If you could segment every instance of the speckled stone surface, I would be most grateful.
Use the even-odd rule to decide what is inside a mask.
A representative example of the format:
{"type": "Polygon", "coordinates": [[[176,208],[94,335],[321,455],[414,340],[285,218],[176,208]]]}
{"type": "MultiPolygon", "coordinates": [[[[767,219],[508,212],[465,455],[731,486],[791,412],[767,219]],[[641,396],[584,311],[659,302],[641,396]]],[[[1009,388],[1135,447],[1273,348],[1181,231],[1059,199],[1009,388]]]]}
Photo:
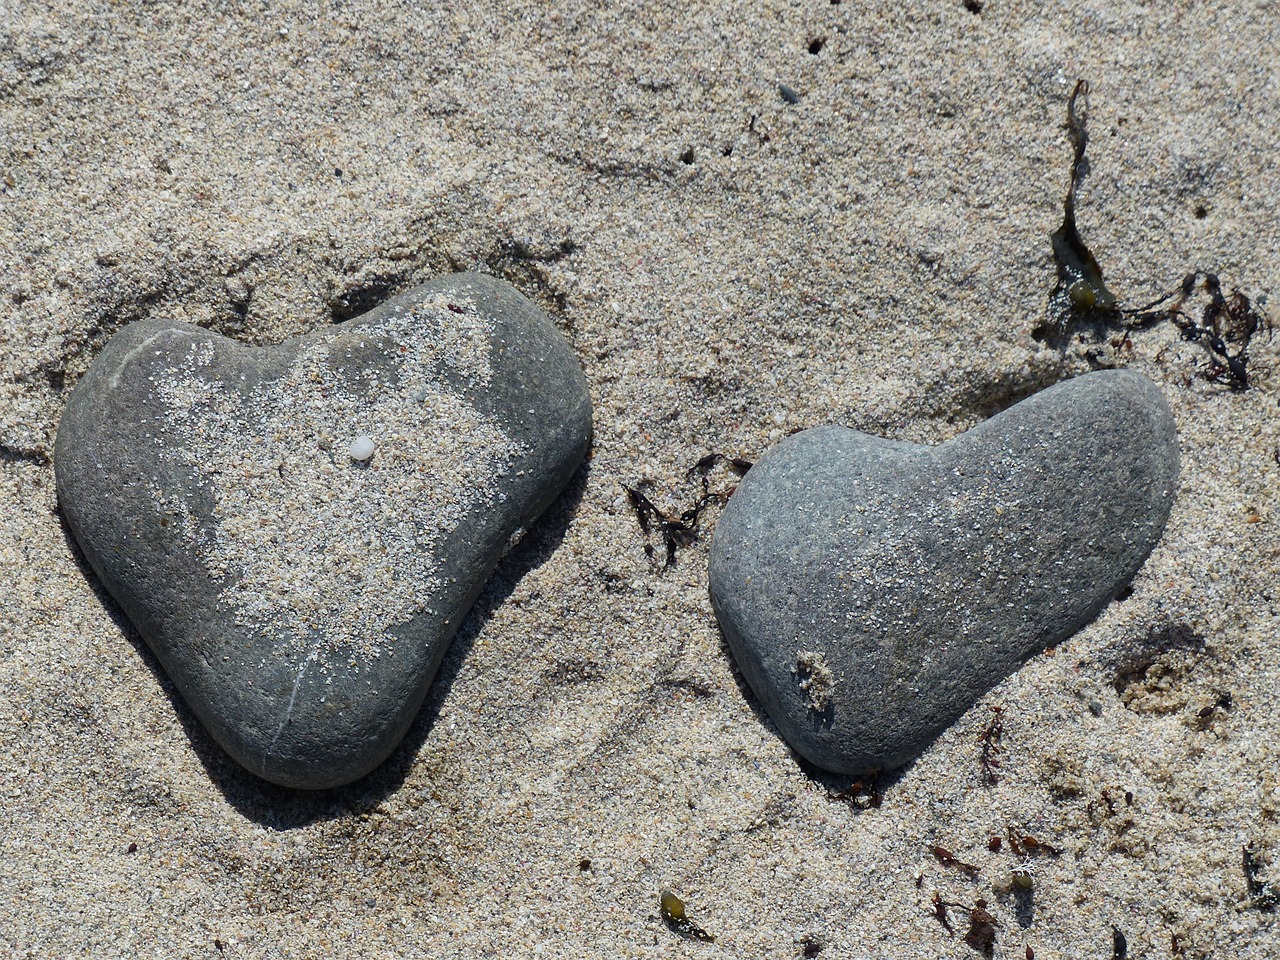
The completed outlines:
{"type": "Polygon", "coordinates": [[[299,788],[327,788],[357,779],[386,759],[417,713],[452,636],[506,547],[558,494],[582,461],[590,441],[592,408],[579,363],[545,314],[506,283],[477,274],[445,276],[395,298],[359,318],[272,347],[251,348],[190,325],[161,321],[136,322],[115,335],[71,394],[54,449],[58,497],[71,528],[97,574],[144,637],[195,712],[227,751],[249,770],[273,782],[299,788]]]}
{"type": "Polygon", "coordinates": [[[1029,657],[1078,631],[1129,582],[1159,539],[1173,503],[1178,473],[1178,447],[1173,418],[1157,386],[1133,372],[1094,372],[1044,390],[937,448],[885,440],[840,426],[817,427],[792,436],[762,457],[735,492],[716,530],[710,561],[712,603],[739,666],[788,743],[807,760],[832,771],[859,775],[907,763],[987,691],[1029,657]]]}

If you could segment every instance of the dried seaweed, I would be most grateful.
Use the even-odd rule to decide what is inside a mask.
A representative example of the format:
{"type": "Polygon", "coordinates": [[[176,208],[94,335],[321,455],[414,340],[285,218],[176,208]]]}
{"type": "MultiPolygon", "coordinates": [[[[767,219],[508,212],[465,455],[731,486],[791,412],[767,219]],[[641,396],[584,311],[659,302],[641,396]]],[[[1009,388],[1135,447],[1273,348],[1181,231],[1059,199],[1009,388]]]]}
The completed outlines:
{"type": "MultiPolygon", "coordinates": [[[[665,554],[664,568],[676,566],[678,550],[695,542],[699,535],[698,526],[702,514],[709,506],[726,503],[736,487],[723,491],[712,491],[710,487],[710,474],[717,465],[724,464],[740,478],[753,466],[751,462],[742,458],[712,453],[699,459],[686,473],[687,479],[700,481],[701,493],[690,506],[677,513],[665,511],[656,505],[644,491],[645,483],[633,487],[623,486],[641,529],[646,536],[656,533],[663,545],[665,554]]],[[[652,559],[655,555],[654,546],[646,542],[645,553],[652,559]]]]}
{"type": "Polygon", "coordinates": [[[714,942],[715,937],[687,917],[686,906],[683,900],[670,890],[663,890],[660,895],[660,914],[670,929],[684,939],[706,942],[714,942]]]}
{"type": "MultiPolygon", "coordinates": [[[[1081,181],[1089,169],[1086,101],[1090,84],[1080,79],[1068,100],[1066,127],[1073,149],[1069,183],[1063,202],[1063,223],[1050,237],[1057,270],[1057,282],[1049,297],[1045,321],[1033,331],[1033,338],[1064,350],[1079,336],[1095,344],[1130,347],[1129,333],[1171,321],[1186,339],[1203,345],[1210,360],[1196,375],[1238,391],[1249,387],[1248,350],[1250,339],[1265,322],[1247,295],[1236,289],[1225,295],[1219,277],[1213,271],[1195,270],[1187,273],[1177,287],[1143,307],[1125,308],[1105,283],[1102,268],[1080,233],[1076,218],[1076,198],[1081,181]],[[1198,294],[1205,299],[1197,317],[1187,304],[1198,294]]],[[[1096,348],[1085,348],[1084,357],[1096,368],[1115,366],[1117,361],[1096,348]]]]}

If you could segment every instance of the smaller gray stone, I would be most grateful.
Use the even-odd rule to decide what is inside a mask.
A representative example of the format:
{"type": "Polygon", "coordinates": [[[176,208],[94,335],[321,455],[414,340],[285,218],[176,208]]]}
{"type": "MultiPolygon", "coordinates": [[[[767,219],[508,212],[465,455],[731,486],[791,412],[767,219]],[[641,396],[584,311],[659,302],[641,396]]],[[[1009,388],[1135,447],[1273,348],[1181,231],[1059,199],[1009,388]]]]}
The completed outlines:
{"type": "Polygon", "coordinates": [[[828,770],[857,776],[895,767],[912,759],[983,694],[1034,654],[1069,637],[1095,617],[1135,574],[1162,534],[1176,493],[1178,451],[1174,420],[1157,386],[1128,370],[1088,374],[1046,389],[937,448],[886,440],[839,426],[815,427],[787,439],[760,459],[736,490],[716,529],[709,562],[712,604],[740,669],[789,744],[807,760],[828,770]]]}
{"type": "Polygon", "coordinates": [[[579,363],[545,314],[506,283],[479,275],[463,274],[435,279],[351,321],[270,347],[251,348],[188,324],[159,320],[134,322],[114,336],[72,392],[60,423],[55,450],[56,487],[66,519],[91,564],[214,738],[244,767],[273,782],[302,789],[338,786],[373,770],[399,742],[417,713],[452,637],[501,555],[559,493],[586,455],[591,433],[591,403],[579,363]]]}

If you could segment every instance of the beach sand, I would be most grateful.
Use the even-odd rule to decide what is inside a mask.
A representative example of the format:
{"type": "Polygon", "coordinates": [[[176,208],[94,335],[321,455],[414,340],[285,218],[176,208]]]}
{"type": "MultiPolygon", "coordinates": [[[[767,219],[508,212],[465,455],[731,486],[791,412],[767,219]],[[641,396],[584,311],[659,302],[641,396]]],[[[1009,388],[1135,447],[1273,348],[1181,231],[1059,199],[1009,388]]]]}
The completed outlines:
{"type": "MultiPolygon", "coordinates": [[[[1167,322],[1063,350],[1035,338],[1055,276],[1048,235],[1060,225],[1071,155],[1063,118],[1076,79],[1089,80],[1089,169],[1079,191],[1079,227],[1123,303],[1136,307],[1172,290],[1189,270],[1212,270],[1278,320],[1265,298],[1280,289],[1279,14],[1274,3],[1005,2],[821,2],[329,4],[0,3],[0,956],[974,958],[968,908],[986,900],[999,958],[1090,958],[1127,957],[1270,958],[1280,954],[1277,914],[1261,909],[1280,874],[1277,339],[1261,329],[1250,344],[1247,391],[1206,379],[1209,355],[1167,322]],[[581,360],[595,403],[594,452],[569,489],[497,570],[453,645],[417,725],[384,768],[347,789],[300,795],[254,780],[211,742],[77,552],[57,514],[50,449],[67,392],[112,332],[141,317],[186,319],[249,343],[270,343],[323,326],[442,272],[470,268],[505,278],[546,308],[581,360]],[[799,764],[739,679],[710,610],[705,570],[715,506],[666,568],[663,543],[643,534],[623,488],[640,485],[657,506],[677,514],[703,494],[692,467],[710,452],[753,460],[792,430],[835,421],[895,439],[941,443],[1033,390],[1090,368],[1089,354],[1157,381],[1179,422],[1183,477],[1168,529],[1123,602],[992,690],[915,762],[861,790],[799,764]],[[715,942],[683,940],[658,915],[660,889],[675,891],[715,942]],[[1032,890],[1009,887],[1026,834],[1055,849],[1031,854],[1032,890]],[[982,734],[999,718],[999,767],[984,770],[982,734]]],[[[717,464],[708,489],[727,494],[737,477],[717,464]]]]}

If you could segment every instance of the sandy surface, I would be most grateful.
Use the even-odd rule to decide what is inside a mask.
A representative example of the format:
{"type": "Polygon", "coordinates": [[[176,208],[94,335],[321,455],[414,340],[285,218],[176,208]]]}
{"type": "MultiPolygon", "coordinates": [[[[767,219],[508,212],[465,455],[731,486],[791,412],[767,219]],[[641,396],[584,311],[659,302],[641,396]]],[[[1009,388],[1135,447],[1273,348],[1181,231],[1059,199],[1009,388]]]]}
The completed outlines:
{"type": "MultiPolygon", "coordinates": [[[[1250,389],[1235,392],[1200,377],[1207,357],[1165,323],[1100,352],[1161,384],[1179,421],[1184,478],[1168,531],[1124,602],[992,691],[913,765],[879,783],[880,807],[831,795],[845,784],[801,769],[739,682],[709,609],[704,571],[713,510],[671,570],[651,561],[622,487],[643,482],[660,507],[683,510],[701,491],[686,471],[708,452],[753,459],[791,429],[835,420],[898,439],[941,442],[1034,388],[1088,368],[1077,347],[1061,353],[1033,339],[1055,277],[1047,235],[1058,226],[1070,155],[1061,120],[1076,77],[1092,81],[1090,170],[1080,193],[1080,226],[1119,296],[1140,305],[1202,267],[1259,301],[1280,288],[1279,14],[1274,3],[987,2],[978,14],[955,2],[504,3],[264,5],[0,3],[0,955],[127,957],[800,957],[974,957],[962,908],[936,920],[932,898],[990,909],[999,958],[1113,957],[1116,927],[1133,957],[1266,958],[1280,953],[1277,915],[1250,906],[1241,848],[1252,843],[1260,882],[1280,879],[1277,382],[1279,339],[1253,338],[1250,389]],[[385,768],[350,789],[293,795],[253,780],[212,745],[73,549],[57,516],[49,452],[66,392],[113,330],[141,316],[173,316],[258,344],[320,327],[439,272],[468,266],[506,278],[547,307],[581,359],[597,406],[594,455],[569,492],[499,569],[453,647],[421,721],[385,768]],[[657,913],[659,889],[674,889],[715,943],[678,939],[657,913]],[[1061,851],[1034,857],[1031,893],[1012,891],[1011,827],[1061,851]],[[1002,707],[999,782],[984,784],[979,737],[1002,707]],[[930,853],[937,845],[978,869],[973,878],[930,853]]],[[[717,466],[711,489],[728,490],[734,476],[717,466]]]]}

